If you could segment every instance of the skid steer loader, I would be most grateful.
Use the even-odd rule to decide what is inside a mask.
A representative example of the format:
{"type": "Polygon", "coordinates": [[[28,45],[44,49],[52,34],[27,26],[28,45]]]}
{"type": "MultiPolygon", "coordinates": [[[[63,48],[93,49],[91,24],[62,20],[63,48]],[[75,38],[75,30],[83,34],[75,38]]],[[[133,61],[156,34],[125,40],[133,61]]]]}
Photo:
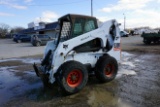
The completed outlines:
{"type": "Polygon", "coordinates": [[[115,20],[111,20],[104,22],[99,28],[97,24],[97,19],[94,17],[82,15],[68,14],[58,19],[59,24],[60,28],[59,33],[57,40],[48,42],[45,48],[44,56],[42,60],[41,65],[34,64],[33,66],[37,76],[41,77],[45,85],[49,83],[50,84],[57,82],[62,91],[68,94],[72,94],[76,93],[82,89],[87,83],[89,74],[94,73],[97,78],[100,82],[108,82],[114,79],[117,73],[118,69],[118,63],[117,63],[120,59],[120,55],[121,51],[120,44],[119,24],[115,20]]]}

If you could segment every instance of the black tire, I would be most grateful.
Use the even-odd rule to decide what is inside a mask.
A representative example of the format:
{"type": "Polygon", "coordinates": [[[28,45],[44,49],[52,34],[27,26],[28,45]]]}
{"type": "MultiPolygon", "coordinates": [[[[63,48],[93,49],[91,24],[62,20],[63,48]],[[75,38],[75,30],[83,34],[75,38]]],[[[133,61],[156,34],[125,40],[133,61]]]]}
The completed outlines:
{"type": "Polygon", "coordinates": [[[23,41],[21,40],[16,41],[19,43],[20,43],[23,41]]]}
{"type": "Polygon", "coordinates": [[[65,63],[61,65],[57,72],[56,77],[56,79],[62,91],[66,93],[64,94],[73,94],[78,92],[87,84],[88,78],[88,72],[85,66],[79,62],[75,61],[68,61],[70,62],[65,62],[65,63]]]}
{"type": "Polygon", "coordinates": [[[116,77],[118,69],[118,64],[115,58],[112,57],[108,55],[106,55],[101,57],[100,57],[96,64],[95,76],[96,76],[99,81],[100,79],[100,83],[101,81],[102,83],[111,81],[116,77]]]}
{"type": "Polygon", "coordinates": [[[41,45],[41,43],[40,42],[36,42],[36,45],[37,47],[41,45]]]}
{"type": "Polygon", "coordinates": [[[21,43],[22,41],[21,40],[17,40],[16,43],[21,43]]]}
{"type": "Polygon", "coordinates": [[[143,42],[148,45],[151,44],[151,40],[150,40],[146,38],[144,38],[143,42]]]}

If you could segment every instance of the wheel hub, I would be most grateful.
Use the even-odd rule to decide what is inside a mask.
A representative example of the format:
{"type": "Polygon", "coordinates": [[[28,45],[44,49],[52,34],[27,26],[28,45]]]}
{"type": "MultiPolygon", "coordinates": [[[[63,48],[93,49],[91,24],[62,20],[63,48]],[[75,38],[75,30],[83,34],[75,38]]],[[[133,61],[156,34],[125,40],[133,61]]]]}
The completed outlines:
{"type": "Polygon", "coordinates": [[[110,69],[109,67],[104,70],[109,73],[110,71],[111,73],[111,67],[110,69]]]}
{"type": "Polygon", "coordinates": [[[107,66],[106,64],[105,71],[105,75],[109,77],[113,75],[114,70],[114,66],[112,64],[108,64],[107,66]]]}
{"type": "Polygon", "coordinates": [[[73,88],[78,86],[78,84],[79,86],[82,80],[82,72],[79,70],[73,70],[68,74],[67,78],[67,82],[69,86],[73,88]]]}
{"type": "Polygon", "coordinates": [[[78,80],[77,79],[76,75],[72,75],[71,78],[72,81],[78,80]]]}

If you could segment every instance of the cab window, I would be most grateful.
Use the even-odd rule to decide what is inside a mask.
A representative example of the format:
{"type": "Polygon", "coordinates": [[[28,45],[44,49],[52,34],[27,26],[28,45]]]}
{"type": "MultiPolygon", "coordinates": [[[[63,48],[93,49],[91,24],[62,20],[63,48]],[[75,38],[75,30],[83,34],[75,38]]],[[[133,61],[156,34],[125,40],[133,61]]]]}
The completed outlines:
{"type": "Polygon", "coordinates": [[[95,25],[93,20],[87,20],[85,23],[84,31],[85,33],[91,31],[95,29],[95,25]]]}
{"type": "Polygon", "coordinates": [[[94,30],[96,27],[94,21],[95,20],[89,19],[76,18],[75,20],[73,33],[73,37],[75,37],[90,31],[94,30]]]}
{"type": "Polygon", "coordinates": [[[74,25],[73,36],[74,37],[78,36],[79,35],[83,34],[83,28],[85,20],[84,19],[76,18],[74,25]]]}

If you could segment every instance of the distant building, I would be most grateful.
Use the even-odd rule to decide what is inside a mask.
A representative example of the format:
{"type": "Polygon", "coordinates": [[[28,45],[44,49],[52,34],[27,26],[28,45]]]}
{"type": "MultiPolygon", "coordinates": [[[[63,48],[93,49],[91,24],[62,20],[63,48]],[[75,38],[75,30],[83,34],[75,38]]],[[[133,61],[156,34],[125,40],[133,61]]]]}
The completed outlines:
{"type": "Polygon", "coordinates": [[[159,31],[149,28],[151,27],[141,27],[139,28],[135,28],[134,30],[135,34],[150,33],[157,33],[159,31]]]}
{"type": "Polygon", "coordinates": [[[59,27],[58,22],[47,23],[41,22],[40,22],[37,24],[33,22],[32,22],[28,24],[28,29],[23,30],[20,32],[19,33],[31,35],[38,34],[45,34],[52,37],[56,38],[56,34],[58,33],[59,29],[59,27]]]}
{"type": "Polygon", "coordinates": [[[133,34],[140,35],[143,33],[157,33],[159,31],[156,29],[152,29],[149,27],[138,27],[136,28],[128,29],[128,31],[133,31],[135,33],[133,34]]]}
{"type": "Polygon", "coordinates": [[[28,23],[28,28],[34,28],[36,26],[35,22],[30,22],[32,23],[28,23]]]}

